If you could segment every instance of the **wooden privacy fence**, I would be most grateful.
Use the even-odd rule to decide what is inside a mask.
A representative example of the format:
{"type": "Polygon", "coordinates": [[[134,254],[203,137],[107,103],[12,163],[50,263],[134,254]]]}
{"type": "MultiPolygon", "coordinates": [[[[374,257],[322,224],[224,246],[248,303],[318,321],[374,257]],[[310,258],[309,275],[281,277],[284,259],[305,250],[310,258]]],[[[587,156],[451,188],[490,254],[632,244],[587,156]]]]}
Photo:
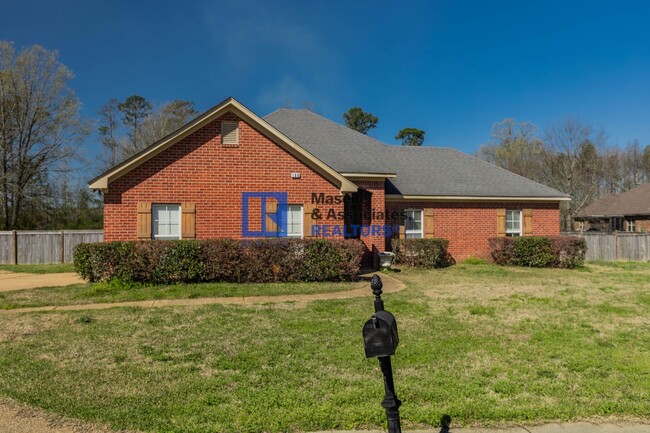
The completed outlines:
{"type": "Polygon", "coordinates": [[[587,245],[587,251],[586,260],[592,260],[615,261],[650,261],[650,234],[642,233],[563,233],[567,235],[583,237],[586,241],[587,245]]]}
{"type": "Polygon", "coordinates": [[[75,246],[80,243],[103,241],[103,230],[60,230],[58,231],[0,231],[0,264],[38,264],[67,263],[72,262],[72,253],[75,246]]]}

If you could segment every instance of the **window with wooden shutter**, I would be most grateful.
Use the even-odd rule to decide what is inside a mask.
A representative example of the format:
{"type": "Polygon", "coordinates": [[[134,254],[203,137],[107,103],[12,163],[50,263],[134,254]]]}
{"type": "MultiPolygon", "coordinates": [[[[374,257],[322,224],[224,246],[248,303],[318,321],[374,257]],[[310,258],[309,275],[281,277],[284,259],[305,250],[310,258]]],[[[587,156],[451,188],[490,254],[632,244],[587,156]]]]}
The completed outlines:
{"type": "Polygon", "coordinates": [[[181,203],[182,213],[182,228],[181,233],[182,239],[196,239],[196,207],[195,203],[181,203]]]}
{"type": "Polygon", "coordinates": [[[497,236],[501,237],[505,237],[506,235],[506,209],[504,208],[499,208],[501,209],[497,209],[497,236]]]}
{"type": "Polygon", "coordinates": [[[523,209],[522,214],[523,212],[523,234],[524,236],[533,234],[532,225],[532,209],[523,209]]]}
{"type": "Polygon", "coordinates": [[[405,217],[405,222],[404,220],[405,229],[404,231],[406,239],[418,239],[424,237],[423,226],[423,209],[408,209],[404,211],[405,217]]]}
{"type": "Polygon", "coordinates": [[[151,208],[151,203],[139,202],[137,205],[137,238],[140,240],[152,240],[152,231],[151,208]]]}
{"type": "Polygon", "coordinates": [[[506,236],[511,237],[519,237],[523,235],[522,226],[522,211],[517,209],[507,209],[505,218],[506,222],[506,236]]]}
{"type": "Polygon", "coordinates": [[[303,205],[288,205],[287,208],[286,222],[287,228],[287,237],[301,238],[304,236],[303,219],[304,221],[303,205]]]}
{"type": "Polygon", "coordinates": [[[151,206],[152,230],[153,239],[162,240],[172,240],[181,238],[181,223],[182,217],[181,206],[177,204],[154,204],[151,206]]]}
{"type": "Polygon", "coordinates": [[[239,144],[239,122],[231,121],[222,121],[221,124],[221,135],[222,145],[225,147],[237,147],[239,144]]]}

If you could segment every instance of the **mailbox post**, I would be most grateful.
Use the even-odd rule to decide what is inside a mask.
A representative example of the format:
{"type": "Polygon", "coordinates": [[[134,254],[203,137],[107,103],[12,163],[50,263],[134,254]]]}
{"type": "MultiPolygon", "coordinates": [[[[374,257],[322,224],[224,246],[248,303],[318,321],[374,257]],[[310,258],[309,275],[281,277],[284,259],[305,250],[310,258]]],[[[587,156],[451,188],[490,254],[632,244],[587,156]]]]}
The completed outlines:
{"type": "Polygon", "coordinates": [[[396,321],[394,316],[384,309],[384,304],[381,298],[383,284],[380,277],[375,274],[371,280],[372,291],[375,296],[374,304],[375,312],[365,324],[363,330],[365,353],[367,358],[376,357],[379,361],[384,380],[385,395],[381,405],[385,408],[388,424],[388,433],[401,433],[399,410],[401,403],[395,392],[390,355],[394,355],[399,341],[396,321]]]}

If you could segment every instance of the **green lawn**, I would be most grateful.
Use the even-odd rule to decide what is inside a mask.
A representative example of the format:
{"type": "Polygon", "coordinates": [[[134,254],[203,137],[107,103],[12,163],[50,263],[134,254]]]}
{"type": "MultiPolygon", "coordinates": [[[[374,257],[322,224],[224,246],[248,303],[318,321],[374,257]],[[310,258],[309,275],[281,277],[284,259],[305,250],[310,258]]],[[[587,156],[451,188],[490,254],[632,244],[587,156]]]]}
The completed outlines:
{"type": "MultiPolygon", "coordinates": [[[[360,328],[373,310],[370,290],[367,298],[295,304],[128,309],[0,315],[0,395],[67,416],[105,423],[117,428],[162,432],[268,432],[364,428],[383,428],[385,421],[380,403],[384,393],[377,361],[364,359],[360,328]]],[[[452,416],[452,426],[521,424],[605,417],[650,420],[650,264],[616,265],[594,264],[582,270],[545,270],[502,268],[489,265],[460,265],[437,271],[408,270],[395,275],[407,284],[407,290],[385,296],[386,306],[396,315],[400,329],[400,346],[393,361],[404,429],[438,425],[443,413],[452,416]]]]}
{"type": "Polygon", "coordinates": [[[168,299],[187,299],[215,297],[273,296],[278,295],[327,293],[351,290],[360,287],[361,282],[337,282],[333,283],[312,282],[306,283],[237,284],[229,283],[180,284],[159,286],[140,286],[128,287],[109,283],[79,284],[62,287],[49,287],[26,290],[0,292],[0,310],[30,307],[71,305],[83,304],[168,299]]]}
{"type": "Polygon", "coordinates": [[[55,264],[33,265],[0,265],[0,271],[5,271],[21,273],[27,273],[42,274],[53,273],[74,272],[74,268],[72,263],[67,263],[65,264],[55,264]]]}

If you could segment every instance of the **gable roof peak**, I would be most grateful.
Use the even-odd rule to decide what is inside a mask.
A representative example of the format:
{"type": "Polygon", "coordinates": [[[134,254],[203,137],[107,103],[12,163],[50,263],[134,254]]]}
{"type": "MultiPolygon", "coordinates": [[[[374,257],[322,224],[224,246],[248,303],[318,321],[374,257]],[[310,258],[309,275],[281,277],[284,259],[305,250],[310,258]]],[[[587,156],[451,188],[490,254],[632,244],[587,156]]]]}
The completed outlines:
{"type": "Polygon", "coordinates": [[[254,127],[261,133],[269,137],[277,144],[295,157],[302,161],[333,183],[339,186],[341,192],[353,192],[358,189],[355,185],[320,159],[250,110],[233,97],[229,97],[176,130],[90,181],[88,186],[92,189],[107,191],[110,183],[159,154],[178,142],[226,113],[231,112],[254,127]]]}

